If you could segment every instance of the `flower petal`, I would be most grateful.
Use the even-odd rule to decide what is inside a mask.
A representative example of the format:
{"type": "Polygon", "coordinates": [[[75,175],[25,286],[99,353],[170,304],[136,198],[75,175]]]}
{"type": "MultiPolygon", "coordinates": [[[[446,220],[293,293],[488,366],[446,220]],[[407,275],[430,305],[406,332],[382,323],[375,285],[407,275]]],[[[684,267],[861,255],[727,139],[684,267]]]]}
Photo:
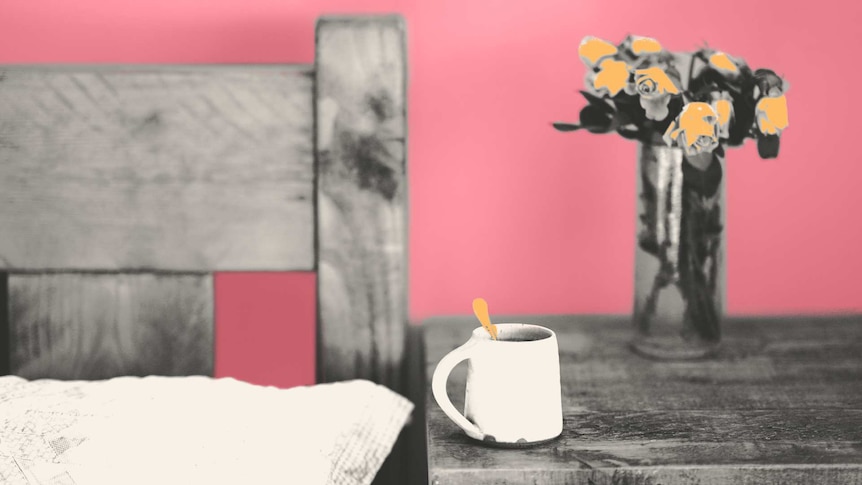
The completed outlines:
{"type": "Polygon", "coordinates": [[[788,116],[786,100],[786,96],[782,95],[777,97],[765,97],[759,100],[755,109],[757,125],[761,133],[768,134],[780,134],[782,130],[786,129],[788,125],[788,116]]]}
{"type": "Polygon", "coordinates": [[[665,135],[665,141],[675,144],[685,149],[688,154],[707,152],[714,150],[718,145],[718,116],[713,108],[709,104],[701,102],[693,102],[686,105],[678,117],[671,125],[665,135]]]}
{"type": "Polygon", "coordinates": [[[652,38],[646,37],[637,37],[632,41],[631,46],[632,52],[637,55],[660,52],[662,48],[659,42],[652,38]]]}
{"type": "Polygon", "coordinates": [[[679,88],[676,85],[661,67],[654,66],[646,69],[637,69],[635,72],[635,80],[636,84],[648,81],[653,81],[656,85],[656,94],[680,94],[679,88]]]}
{"type": "Polygon", "coordinates": [[[600,59],[616,54],[618,50],[616,46],[604,40],[591,36],[587,36],[582,41],[578,49],[579,55],[583,61],[587,66],[592,67],[599,63],[600,59]]]}
{"type": "Polygon", "coordinates": [[[733,106],[730,100],[726,99],[718,99],[711,104],[718,117],[718,123],[721,138],[729,138],[729,127],[733,112],[733,106]]]}
{"type": "Polygon", "coordinates": [[[608,58],[603,60],[600,67],[600,72],[597,73],[593,81],[593,87],[597,90],[606,89],[611,96],[614,96],[627,86],[629,75],[628,65],[624,62],[608,58]]]}
{"type": "Polygon", "coordinates": [[[722,52],[716,52],[709,57],[709,65],[716,70],[724,74],[731,75],[737,75],[740,71],[736,63],[726,54],[722,52]]]}

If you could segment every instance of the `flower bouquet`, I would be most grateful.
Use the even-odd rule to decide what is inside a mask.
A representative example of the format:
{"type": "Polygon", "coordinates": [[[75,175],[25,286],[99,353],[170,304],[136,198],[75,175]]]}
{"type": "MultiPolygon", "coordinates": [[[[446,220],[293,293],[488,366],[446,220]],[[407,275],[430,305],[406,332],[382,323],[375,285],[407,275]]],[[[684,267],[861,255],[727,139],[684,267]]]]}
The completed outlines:
{"type": "Polygon", "coordinates": [[[786,97],[787,83],[770,69],[752,70],[743,60],[707,47],[691,53],[667,52],[654,38],[629,36],[618,46],[594,37],[584,38],[578,52],[587,68],[586,89],[581,92],[588,104],[580,111],[579,123],[554,123],[555,129],[565,132],[584,130],[593,133],[616,132],[639,143],[639,228],[637,237],[634,318],[637,334],[632,346],[643,355],[659,358],[697,358],[714,352],[719,342],[724,293],[724,265],[723,169],[726,146],[740,146],[748,138],[755,138],[761,158],[777,158],[781,134],[788,125],[786,97]]]}

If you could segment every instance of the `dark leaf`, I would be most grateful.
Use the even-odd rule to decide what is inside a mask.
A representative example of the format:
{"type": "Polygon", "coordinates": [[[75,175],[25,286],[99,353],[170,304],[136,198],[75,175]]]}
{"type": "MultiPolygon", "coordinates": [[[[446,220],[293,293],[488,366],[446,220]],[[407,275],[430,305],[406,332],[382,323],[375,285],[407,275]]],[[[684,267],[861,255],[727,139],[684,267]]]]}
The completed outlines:
{"type": "Polygon", "coordinates": [[[622,126],[631,124],[635,123],[631,116],[627,111],[617,111],[614,115],[614,119],[617,125],[622,126]]]}
{"type": "Polygon", "coordinates": [[[701,85],[696,89],[691,89],[691,96],[694,101],[709,102],[711,101],[710,93],[717,92],[721,91],[720,87],[714,82],[709,82],[701,85]]]}
{"type": "Polygon", "coordinates": [[[620,124],[627,124],[632,123],[641,127],[647,121],[644,108],[640,104],[640,99],[638,95],[630,95],[622,91],[612,99],[617,109],[617,119],[620,124]]]}
{"type": "Polygon", "coordinates": [[[584,127],[576,124],[561,122],[553,122],[553,127],[559,131],[564,132],[569,132],[578,130],[584,127]]]}
{"type": "Polygon", "coordinates": [[[728,144],[732,146],[740,146],[750,134],[753,125],[755,121],[754,102],[744,94],[734,98],[733,102],[734,118],[730,125],[729,132],[728,144]]]}
{"type": "Polygon", "coordinates": [[[612,129],[612,114],[597,106],[591,104],[584,107],[580,113],[580,125],[592,133],[606,133],[612,129]]]}
{"type": "Polygon", "coordinates": [[[703,172],[687,161],[682,164],[683,174],[683,190],[693,192],[699,196],[710,198],[716,194],[722,180],[723,174],[722,166],[714,152],[712,161],[703,172]]]}
{"type": "Polygon", "coordinates": [[[745,80],[740,93],[736,94],[731,93],[734,115],[734,119],[731,123],[729,132],[728,145],[733,146],[740,146],[751,134],[751,130],[755,121],[755,101],[753,97],[754,79],[749,76],[745,80]]]}
{"type": "Polygon", "coordinates": [[[591,133],[598,134],[603,134],[607,133],[611,131],[611,128],[608,126],[593,125],[595,126],[584,126],[584,129],[591,133]]]}
{"type": "Polygon", "coordinates": [[[591,105],[599,107],[608,112],[612,112],[613,108],[608,102],[608,101],[591,93],[587,91],[579,91],[591,105]]]}
{"type": "Polygon", "coordinates": [[[776,158],[779,154],[780,142],[780,135],[760,135],[758,138],[758,152],[761,158],[766,159],[776,158]]]}
{"type": "Polygon", "coordinates": [[[659,121],[654,121],[654,131],[661,136],[666,132],[668,128],[680,114],[685,106],[685,102],[682,96],[676,95],[670,97],[668,104],[669,115],[664,119],[659,121]]]}
{"type": "Polygon", "coordinates": [[[630,129],[618,128],[617,131],[620,135],[627,139],[635,140],[639,139],[640,135],[639,131],[635,129],[630,129]]]}
{"type": "Polygon", "coordinates": [[[639,245],[642,250],[654,256],[659,257],[660,248],[659,248],[658,244],[654,238],[643,238],[639,240],[639,245]]]}
{"type": "Polygon", "coordinates": [[[683,211],[680,223],[679,262],[679,279],[678,286],[686,303],[685,320],[685,331],[708,341],[717,341],[720,336],[719,318],[720,309],[717,297],[719,275],[717,268],[720,263],[721,235],[721,203],[715,198],[707,198],[692,192],[686,192],[683,201],[683,211]]]}

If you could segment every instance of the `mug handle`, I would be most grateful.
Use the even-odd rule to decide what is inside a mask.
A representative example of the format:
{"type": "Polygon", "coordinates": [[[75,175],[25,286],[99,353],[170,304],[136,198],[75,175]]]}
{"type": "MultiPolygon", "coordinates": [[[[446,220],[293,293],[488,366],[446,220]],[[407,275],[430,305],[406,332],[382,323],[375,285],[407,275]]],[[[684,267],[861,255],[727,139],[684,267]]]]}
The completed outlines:
{"type": "Polygon", "coordinates": [[[471,340],[448,353],[438,364],[434,372],[432,379],[432,391],[435,399],[442,410],[452,421],[466,432],[468,436],[478,440],[483,440],[485,436],[476,425],[469,421],[466,417],[456,410],[447,393],[447,383],[449,375],[456,365],[465,360],[470,358],[472,348],[476,345],[475,341],[471,340]]]}

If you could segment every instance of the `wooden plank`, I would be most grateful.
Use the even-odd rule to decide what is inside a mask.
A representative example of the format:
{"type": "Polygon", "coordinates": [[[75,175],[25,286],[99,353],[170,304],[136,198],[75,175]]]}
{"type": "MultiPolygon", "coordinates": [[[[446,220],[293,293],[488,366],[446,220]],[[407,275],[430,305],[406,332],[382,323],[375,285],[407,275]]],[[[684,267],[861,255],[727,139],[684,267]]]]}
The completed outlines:
{"type": "MultiPolygon", "coordinates": [[[[548,444],[523,450],[502,450],[479,445],[467,438],[441,411],[428,390],[426,412],[431,483],[535,483],[642,483],[852,483],[862,483],[862,348],[862,316],[844,316],[759,319],[735,318],[723,322],[725,346],[715,359],[686,362],[656,362],[636,356],[625,346],[634,333],[629,317],[573,317],[569,316],[500,318],[494,320],[537,322],[555,330],[559,338],[565,431],[560,438],[548,444]]],[[[442,356],[465,341],[476,324],[470,316],[426,321],[426,372],[429,377],[442,356]]],[[[453,373],[447,389],[456,407],[462,407],[466,373],[463,365],[453,373]]]]}
{"type": "Polygon", "coordinates": [[[11,373],[27,378],[98,379],[127,375],[213,375],[213,329],[212,280],[210,275],[94,274],[12,274],[9,281],[9,316],[12,347],[11,356],[11,373]]]}
{"type": "Polygon", "coordinates": [[[466,481],[461,473],[444,471],[434,476],[430,485],[514,485],[518,484],[565,485],[669,485],[678,484],[717,485],[740,484],[775,485],[800,484],[839,485],[859,484],[862,467],[855,465],[840,465],[836,466],[820,465],[771,466],[765,465],[741,465],[724,467],[648,467],[583,469],[574,471],[566,470],[476,470],[466,481]]]}
{"type": "Polygon", "coordinates": [[[406,428],[408,435],[408,453],[406,465],[408,474],[403,482],[412,485],[428,485],[428,463],[426,425],[425,421],[426,411],[425,393],[427,384],[425,380],[425,362],[424,333],[421,325],[410,324],[407,329],[407,343],[405,348],[406,362],[405,368],[406,376],[406,386],[404,395],[414,403],[414,408],[411,421],[406,428]]]}
{"type": "MultiPolygon", "coordinates": [[[[436,468],[448,470],[474,467],[470,463],[481,463],[489,468],[504,467],[523,469],[603,467],[711,465],[718,466],[752,463],[785,464],[821,463],[828,464],[862,464],[862,453],[858,448],[862,426],[862,410],[842,410],[830,412],[827,418],[822,410],[786,412],[782,410],[764,410],[758,411],[725,413],[688,411],[637,413],[566,413],[564,434],[551,444],[524,452],[517,450],[501,450],[478,445],[453,428],[429,435],[436,442],[431,456],[436,468]],[[470,448],[468,461],[464,450],[470,448]]],[[[429,423],[439,424],[446,416],[433,409],[429,423]]]]}
{"type": "Polygon", "coordinates": [[[10,351],[11,347],[10,342],[10,334],[8,308],[8,273],[0,273],[0,376],[9,374],[10,370],[10,351]]]}
{"type": "Polygon", "coordinates": [[[403,352],[407,319],[406,268],[406,204],[407,196],[405,150],[406,124],[406,87],[405,34],[402,18],[395,16],[322,18],[317,25],[317,135],[319,250],[318,288],[319,310],[319,380],[324,382],[355,378],[366,378],[398,390],[401,386],[403,352]]]}
{"type": "MultiPolygon", "coordinates": [[[[773,322],[767,320],[731,319],[725,322],[725,346],[719,359],[696,362],[658,362],[640,358],[630,352],[627,345],[634,332],[626,318],[620,317],[533,317],[534,321],[558,330],[571,344],[560,349],[561,370],[568,378],[563,380],[563,395],[572,396],[572,407],[600,411],[643,411],[647,410],[805,408],[823,406],[862,410],[862,385],[840,385],[849,381],[855,383],[862,378],[862,336],[855,324],[859,317],[835,317],[823,319],[789,319],[773,322]]],[[[428,354],[440,357],[467,339],[467,333],[476,324],[468,317],[438,326],[439,321],[426,325],[428,354]]],[[[450,389],[463,388],[464,369],[457,369],[449,383],[450,389]]],[[[430,375],[436,363],[429,360],[425,371],[430,375]]],[[[464,397],[453,393],[453,403],[464,397]]]]}
{"type": "Polygon", "coordinates": [[[63,67],[0,66],[0,204],[5,208],[0,214],[0,266],[9,270],[85,270],[160,269],[178,271],[253,270],[313,270],[313,77],[309,66],[220,66],[216,67],[152,66],[63,67]]]}

